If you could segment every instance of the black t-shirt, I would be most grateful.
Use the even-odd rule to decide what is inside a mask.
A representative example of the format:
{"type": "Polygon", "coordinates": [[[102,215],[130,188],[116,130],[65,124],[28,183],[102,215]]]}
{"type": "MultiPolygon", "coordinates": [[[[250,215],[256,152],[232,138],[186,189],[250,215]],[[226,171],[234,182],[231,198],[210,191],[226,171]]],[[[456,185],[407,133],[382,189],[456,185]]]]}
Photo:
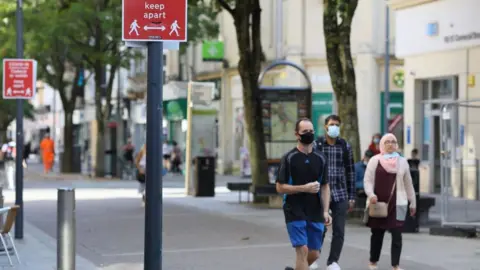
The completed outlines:
{"type": "MultiPolygon", "coordinates": [[[[327,163],[324,154],[314,149],[311,153],[307,154],[300,152],[296,147],[282,157],[278,172],[277,183],[293,185],[303,185],[311,182],[318,181],[323,185],[328,184],[328,180],[327,163]]],[[[324,222],[322,201],[320,191],[318,194],[306,193],[301,193],[284,195],[284,207],[285,219],[287,223],[291,221],[300,220],[305,220],[315,222],[324,222]]]]}

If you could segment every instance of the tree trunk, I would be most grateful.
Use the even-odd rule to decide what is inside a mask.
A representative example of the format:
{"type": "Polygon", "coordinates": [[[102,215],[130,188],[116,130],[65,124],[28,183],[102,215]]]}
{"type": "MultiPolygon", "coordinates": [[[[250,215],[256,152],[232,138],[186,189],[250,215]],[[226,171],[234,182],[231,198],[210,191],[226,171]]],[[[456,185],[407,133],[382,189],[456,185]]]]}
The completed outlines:
{"type": "Polygon", "coordinates": [[[61,169],[61,173],[69,173],[73,172],[73,164],[74,160],[73,156],[74,136],[73,117],[73,113],[65,108],[64,119],[64,124],[65,122],[64,129],[64,150],[62,158],[61,169]]]}
{"type": "MultiPolygon", "coordinates": [[[[234,15],[238,46],[240,54],[240,59],[238,65],[238,70],[242,81],[244,108],[246,127],[249,140],[249,145],[250,159],[252,171],[252,181],[253,187],[261,185],[269,184],[268,167],[263,126],[261,101],[259,97],[258,78],[260,73],[262,57],[262,52],[260,36],[261,10],[258,0],[245,1],[237,1],[234,15]]],[[[254,203],[264,202],[265,198],[254,196],[254,203]]]]}
{"type": "Polygon", "coordinates": [[[339,115],[342,120],[341,134],[352,146],[355,161],[361,159],[359,134],[358,129],[357,98],[354,64],[351,53],[350,38],[352,21],[359,0],[352,0],[348,1],[340,0],[324,0],[324,31],[327,56],[327,61],[333,89],[337,98],[339,115]]]}
{"type": "Polygon", "coordinates": [[[345,95],[337,97],[338,107],[338,114],[342,121],[342,126],[341,135],[346,141],[350,143],[353,151],[355,161],[361,160],[360,151],[360,143],[358,129],[358,124],[357,105],[356,96],[345,95]]]}
{"type": "Polygon", "coordinates": [[[1,128],[0,126],[0,144],[2,144],[6,142],[7,140],[7,131],[6,126],[4,129],[3,125],[1,128]]]}
{"type": "Polygon", "coordinates": [[[105,97],[105,90],[104,79],[105,73],[104,68],[104,63],[98,60],[95,65],[95,73],[94,77],[95,81],[95,103],[96,109],[97,131],[96,149],[95,170],[95,176],[100,177],[104,177],[106,172],[105,167],[105,123],[104,106],[102,101],[105,97]]]}
{"type": "Polygon", "coordinates": [[[95,172],[95,176],[100,177],[104,177],[106,172],[105,165],[105,133],[104,135],[105,129],[105,125],[103,119],[98,119],[97,117],[97,127],[98,131],[96,143],[96,159],[95,172]]]}

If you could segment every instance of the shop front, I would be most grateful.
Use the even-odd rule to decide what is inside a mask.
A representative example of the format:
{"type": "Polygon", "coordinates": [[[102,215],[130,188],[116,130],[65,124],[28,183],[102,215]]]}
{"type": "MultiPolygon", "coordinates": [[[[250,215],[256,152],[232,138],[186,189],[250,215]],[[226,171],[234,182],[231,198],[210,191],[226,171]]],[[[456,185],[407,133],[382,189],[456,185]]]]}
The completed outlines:
{"type": "Polygon", "coordinates": [[[186,130],[187,108],[187,98],[178,98],[180,99],[168,100],[163,102],[164,114],[164,118],[167,122],[167,136],[168,140],[175,141],[182,145],[185,143],[186,137],[186,130]]]}
{"type": "Polygon", "coordinates": [[[422,160],[420,172],[422,181],[420,187],[421,192],[440,192],[442,179],[452,184],[453,195],[472,197],[463,191],[463,186],[469,186],[471,190],[479,189],[473,179],[476,175],[470,172],[464,163],[474,163],[479,157],[480,134],[478,117],[476,117],[480,111],[456,105],[448,106],[449,111],[445,111],[446,104],[462,102],[471,103],[480,98],[480,87],[475,84],[475,77],[480,76],[480,25],[477,18],[478,0],[440,0],[421,4],[405,6],[398,4],[394,5],[396,20],[396,56],[405,60],[404,119],[405,129],[404,133],[405,153],[409,153],[414,148],[418,149],[422,160]]]}

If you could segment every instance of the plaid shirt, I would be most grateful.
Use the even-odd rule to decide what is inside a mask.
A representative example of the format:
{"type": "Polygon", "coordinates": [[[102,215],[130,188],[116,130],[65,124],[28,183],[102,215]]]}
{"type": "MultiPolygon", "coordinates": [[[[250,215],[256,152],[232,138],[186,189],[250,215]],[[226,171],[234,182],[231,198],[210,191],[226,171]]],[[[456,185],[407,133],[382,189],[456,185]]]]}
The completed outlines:
{"type": "Polygon", "coordinates": [[[321,139],[323,152],[327,158],[329,182],[331,191],[331,199],[336,202],[348,200],[354,200],[356,196],[355,173],[353,157],[353,153],[350,145],[345,141],[348,154],[347,164],[344,164],[346,159],[344,159],[344,147],[342,142],[337,139],[335,145],[330,145],[327,143],[325,138],[321,139]]]}

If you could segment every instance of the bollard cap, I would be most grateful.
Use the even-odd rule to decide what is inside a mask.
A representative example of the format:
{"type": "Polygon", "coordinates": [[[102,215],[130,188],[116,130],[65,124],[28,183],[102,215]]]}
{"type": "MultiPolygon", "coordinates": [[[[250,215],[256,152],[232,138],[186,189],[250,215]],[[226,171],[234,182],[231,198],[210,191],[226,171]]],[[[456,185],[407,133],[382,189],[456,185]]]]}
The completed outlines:
{"type": "Polygon", "coordinates": [[[59,188],[56,190],[61,191],[73,191],[76,189],[72,187],[65,187],[63,188],[59,188]]]}

